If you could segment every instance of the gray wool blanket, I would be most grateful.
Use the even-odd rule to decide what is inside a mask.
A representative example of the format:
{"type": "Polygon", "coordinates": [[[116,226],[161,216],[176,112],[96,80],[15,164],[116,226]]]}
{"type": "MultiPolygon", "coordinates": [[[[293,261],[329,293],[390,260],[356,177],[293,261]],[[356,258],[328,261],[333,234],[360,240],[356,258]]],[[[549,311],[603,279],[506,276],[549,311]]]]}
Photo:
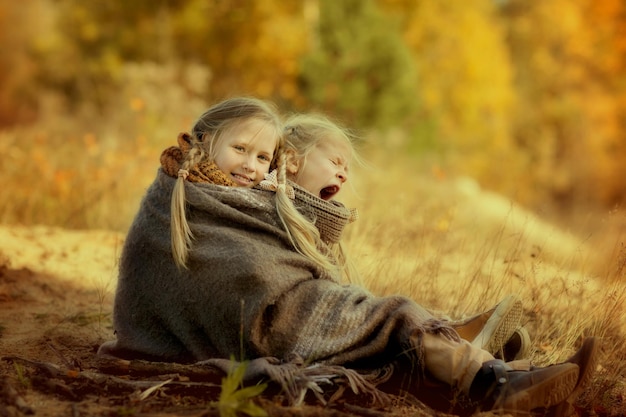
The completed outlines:
{"type": "Polygon", "coordinates": [[[401,296],[377,297],[358,286],[341,284],[293,249],[276,213],[273,192],[200,183],[185,182],[189,224],[195,237],[186,270],[177,268],[172,257],[170,245],[170,201],[175,180],[160,171],[147,192],[127,236],[120,261],[119,278],[114,307],[114,325],[116,340],[103,344],[98,353],[129,359],[145,359],[162,361],[193,362],[216,358],[249,359],[271,357],[287,362],[297,358],[309,363],[377,368],[409,351],[418,362],[421,355],[419,337],[422,332],[448,331],[446,326],[413,301],[401,296]]]}

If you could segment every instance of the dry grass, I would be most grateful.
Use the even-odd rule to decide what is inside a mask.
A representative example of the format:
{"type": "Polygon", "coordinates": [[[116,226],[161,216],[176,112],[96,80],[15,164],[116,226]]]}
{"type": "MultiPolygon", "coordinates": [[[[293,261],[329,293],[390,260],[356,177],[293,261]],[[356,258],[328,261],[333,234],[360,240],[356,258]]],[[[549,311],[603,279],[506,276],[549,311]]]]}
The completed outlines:
{"type": "MultiPolygon", "coordinates": [[[[526,325],[532,337],[531,359],[541,365],[564,359],[576,349],[582,336],[595,335],[602,340],[601,366],[591,387],[580,400],[582,406],[599,414],[617,415],[626,413],[622,401],[626,369],[626,322],[624,280],[626,271],[625,220],[622,212],[585,214],[571,223],[571,233],[556,227],[503,197],[483,190],[470,180],[448,177],[422,160],[404,160],[395,153],[365,152],[375,168],[361,169],[353,178],[357,192],[344,196],[348,206],[359,207],[360,219],[347,230],[345,238],[349,252],[362,274],[362,284],[381,295],[399,293],[411,297],[430,309],[458,318],[486,309],[509,293],[517,293],[524,300],[526,325]]],[[[46,224],[79,229],[110,229],[123,233],[130,223],[145,189],[154,177],[160,152],[174,143],[177,133],[188,128],[201,105],[171,106],[172,112],[152,109],[139,85],[120,98],[120,114],[114,114],[104,123],[75,122],[67,118],[51,118],[40,125],[0,132],[0,150],[6,161],[0,165],[0,179],[4,185],[0,205],[0,224],[46,224]]]]}
{"type": "Polygon", "coordinates": [[[483,190],[469,179],[446,178],[439,173],[417,168],[399,158],[369,156],[375,160],[375,170],[362,173],[357,189],[366,191],[348,198],[349,205],[359,207],[360,220],[352,226],[346,237],[348,250],[362,274],[362,283],[377,294],[401,294],[411,297],[432,310],[453,318],[461,318],[490,308],[507,294],[514,293],[522,298],[525,311],[524,324],[532,335],[531,359],[539,366],[563,360],[573,353],[585,336],[597,336],[601,339],[602,360],[593,385],[580,400],[580,405],[601,414],[622,415],[626,412],[622,399],[625,393],[626,357],[625,341],[626,316],[624,214],[616,212],[587,216],[583,225],[578,224],[577,233],[563,231],[504,197],[483,190]]]}

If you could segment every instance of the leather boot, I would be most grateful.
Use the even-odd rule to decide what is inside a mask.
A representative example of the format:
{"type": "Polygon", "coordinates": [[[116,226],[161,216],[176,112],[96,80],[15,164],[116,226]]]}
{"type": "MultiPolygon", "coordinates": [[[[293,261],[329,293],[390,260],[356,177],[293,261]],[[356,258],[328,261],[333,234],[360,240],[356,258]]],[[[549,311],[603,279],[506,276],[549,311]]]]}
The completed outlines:
{"type": "Polygon", "coordinates": [[[574,403],[591,381],[594,372],[597,366],[598,354],[597,356],[598,346],[597,338],[591,337],[584,340],[581,346],[577,352],[564,362],[575,364],[579,367],[579,376],[575,388],[566,400],[554,407],[550,408],[546,414],[546,417],[564,417],[576,415],[574,408],[574,403]]]}
{"type": "Polygon", "coordinates": [[[529,416],[532,409],[546,409],[558,405],[568,398],[573,391],[578,381],[579,367],[572,363],[564,363],[543,368],[536,368],[531,371],[515,371],[500,360],[486,361],[476,376],[471,386],[469,396],[471,401],[476,404],[478,410],[518,416],[529,416]]]}

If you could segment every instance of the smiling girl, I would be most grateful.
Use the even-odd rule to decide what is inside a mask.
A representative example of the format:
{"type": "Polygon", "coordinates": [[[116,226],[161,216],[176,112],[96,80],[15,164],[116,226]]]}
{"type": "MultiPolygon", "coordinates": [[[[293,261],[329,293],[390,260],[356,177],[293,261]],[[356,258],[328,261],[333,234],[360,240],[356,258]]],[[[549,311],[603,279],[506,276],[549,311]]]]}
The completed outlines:
{"type": "Polygon", "coordinates": [[[251,188],[263,180],[282,142],[282,123],[277,111],[270,104],[256,98],[236,97],[221,102],[211,107],[197,120],[190,135],[186,133],[180,134],[178,140],[179,146],[166,149],[161,156],[161,163],[165,172],[177,178],[172,195],[171,204],[171,232],[172,252],[174,260],[179,267],[185,267],[193,236],[187,221],[186,212],[185,180],[192,182],[204,182],[219,185],[244,187],[251,188]]]}

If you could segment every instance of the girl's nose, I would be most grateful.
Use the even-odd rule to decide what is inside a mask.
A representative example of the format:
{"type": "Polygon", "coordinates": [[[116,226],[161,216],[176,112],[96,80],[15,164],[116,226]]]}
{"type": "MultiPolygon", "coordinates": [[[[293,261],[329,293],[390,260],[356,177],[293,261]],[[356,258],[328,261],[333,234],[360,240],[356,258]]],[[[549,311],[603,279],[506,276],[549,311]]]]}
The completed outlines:
{"type": "Polygon", "coordinates": [[[337,178],[343,183],[345,183],[347,181],[348,177],[346,172],[342,170],[341,170],[337,172],[337,178]]]}
{"type": "Polygon", "coordinates": [[[255,171],[255,158],[246,158],[248,159],[244,160],[243,165],[244,170],[251,172],[255,171]]]}

